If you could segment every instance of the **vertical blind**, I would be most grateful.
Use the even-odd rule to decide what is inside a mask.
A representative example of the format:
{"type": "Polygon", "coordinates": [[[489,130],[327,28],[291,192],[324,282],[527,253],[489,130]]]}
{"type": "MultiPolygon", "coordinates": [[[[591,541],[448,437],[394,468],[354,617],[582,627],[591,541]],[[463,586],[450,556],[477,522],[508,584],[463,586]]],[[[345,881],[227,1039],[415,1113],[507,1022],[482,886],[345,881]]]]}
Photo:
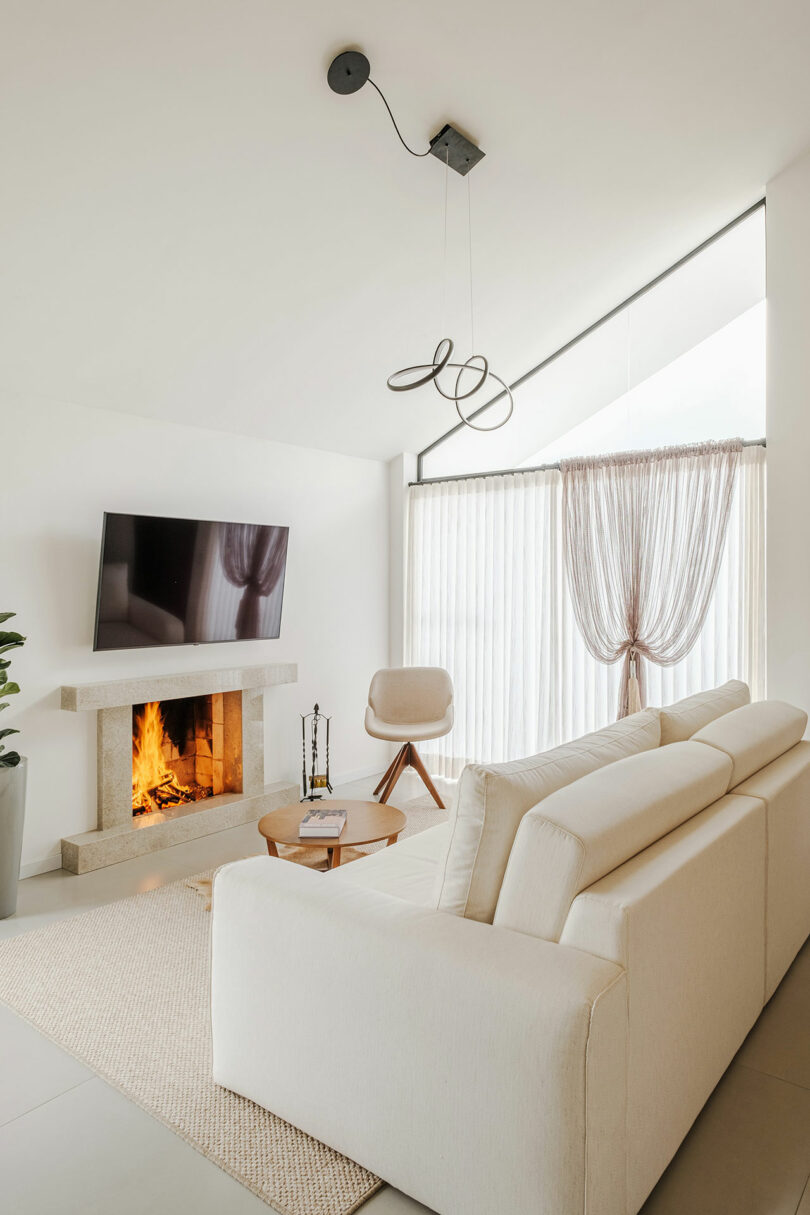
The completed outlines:
{"type": "MultiPolygon", "coordinates": [[[[621,663],[605,667],[589,654],[577,626],[562,563],[562,477],[557,469],[414,486],[409,490],[405,652],[408,665],[439,665],[449,670],[455,686],[455,725],[451,734],[423,746],[433,772],[456,777],[466,762],[494,762],[529,755],[603,726],[615,717],[621,663]]],[[[647,664],[647,703],[664,704],[736,677],[748,683],[754,699],[765,695],[765,450],[757,445],[742,451],[720,574],[702,631],[694,648],[682,662],[668,668],[647,664]]]]}

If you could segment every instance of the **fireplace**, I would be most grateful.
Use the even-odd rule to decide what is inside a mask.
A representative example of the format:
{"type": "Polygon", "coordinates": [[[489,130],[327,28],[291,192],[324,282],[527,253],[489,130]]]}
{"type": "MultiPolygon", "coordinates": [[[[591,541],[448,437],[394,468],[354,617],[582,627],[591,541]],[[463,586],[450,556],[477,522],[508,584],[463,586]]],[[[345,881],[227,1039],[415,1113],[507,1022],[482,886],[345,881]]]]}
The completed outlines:
{"type": "Polygon", "coordinates": [[[159,814],[163,820],[185,813],[197,803],[225,792],[242,792],[242,733],[241,692],[225,692],[137,704],[132,706],[132,813],[134,817],[159,814]]]}
{"type": "Polygon", "coordinates": [[[298,671],[293,663],[272,663],[222,669],[130,678],[61,688],[62,709],[95,712],[97,720],[97,827],[62,840],[62,868],[78,874],[251,821],[299,797],[298,785],[286,779],[265,784],[264,762],[265,742],[264,703],[265,688],[296,681],[298,671]]]}

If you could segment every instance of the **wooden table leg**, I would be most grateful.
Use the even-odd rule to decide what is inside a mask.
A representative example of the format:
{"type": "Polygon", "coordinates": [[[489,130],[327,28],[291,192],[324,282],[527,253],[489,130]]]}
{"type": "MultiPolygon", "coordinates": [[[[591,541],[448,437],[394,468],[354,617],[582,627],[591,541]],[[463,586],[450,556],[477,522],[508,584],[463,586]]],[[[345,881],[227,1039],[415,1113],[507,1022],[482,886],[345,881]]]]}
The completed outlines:
{"type": "Polygon", "coordinates": [[[399,832],[388,837],[386,847],[390,846],[396,843],[398,838],[399,832]]]}
{"type": "Polygon", "coordinates": [[[278,858],[279,854],[275,842],[266,837],[266,842],[267,846],[268,854],[273,857],[278,858]]]}
{"type": "Polygon", "coordinates": [[[328,848],[329,856],[329,869],[333,869],[339,866],[341,862],[341,848],[336,846],[328,848]]]}

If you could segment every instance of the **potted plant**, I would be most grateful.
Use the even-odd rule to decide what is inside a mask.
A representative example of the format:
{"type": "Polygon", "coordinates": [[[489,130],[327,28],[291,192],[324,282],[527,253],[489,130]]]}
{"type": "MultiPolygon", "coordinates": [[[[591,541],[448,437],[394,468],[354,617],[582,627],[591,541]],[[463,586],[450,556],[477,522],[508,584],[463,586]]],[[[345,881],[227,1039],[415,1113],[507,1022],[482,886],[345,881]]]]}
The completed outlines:
{"type": "MultiPolygon", "coordinates": [[[[0,919],[12,915],[16,909],[25,804],[27,760],[15,751],[7,751],[2,740],[20,731],[10,727],[0,729],[0,919]]],[[[8,669],[11,664],[6,652],[22,646],[26,639],[18,633],[0,628],[0,710],[6,709],[10,703],[4,697],[19,693],[19,685],[9,680],[8,669]]],[[[0,627],[16,613],[12,612],[0,613],[0,627]]]]}

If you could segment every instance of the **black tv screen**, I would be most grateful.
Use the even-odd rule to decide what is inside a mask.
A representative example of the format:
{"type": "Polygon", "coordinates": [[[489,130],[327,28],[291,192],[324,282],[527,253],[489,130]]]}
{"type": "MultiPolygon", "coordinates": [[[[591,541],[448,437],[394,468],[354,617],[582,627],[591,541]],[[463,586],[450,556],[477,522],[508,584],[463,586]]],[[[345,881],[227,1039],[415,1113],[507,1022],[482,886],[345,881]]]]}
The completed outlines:
{"type": "Polygon", "coordinates": [[[289,528],[282,526],[215,522],[105,512],[96,614],[94,651],[237,640],[278,638],[280,629],[289,528]]]}

